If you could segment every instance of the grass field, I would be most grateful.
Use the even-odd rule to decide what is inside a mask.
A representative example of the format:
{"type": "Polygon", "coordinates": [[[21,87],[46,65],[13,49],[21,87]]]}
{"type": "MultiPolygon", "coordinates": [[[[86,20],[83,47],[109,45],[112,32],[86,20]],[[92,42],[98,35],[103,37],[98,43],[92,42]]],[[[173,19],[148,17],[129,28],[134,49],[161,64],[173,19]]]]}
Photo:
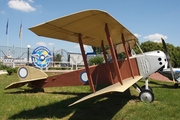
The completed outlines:
{"type": "MultiPolygon", "coordinates": [[[[78,104],[68,108],[68,105],[90,93],[89,86],[73,87],[64,87],[46,88],[44,93],[40,92],[36,93],[31,91],[25,86],[17,89],[5,90],[3,89],[9,84],[18,80],[16,74],[10,75],[0,75],[0,98],[1,102],[0,109],[0,120],[7,119],[44,119],[42,120],[52,119],[56,120],[57,119],[68,120],[66,119],[75,120],[176,120],[180,119],[180,88],[177,89],[173,88],[173,83],[169,82],[165,82],[150,80],[150,85],[154,92],[155,98],[155,102],[151,103],[140,102],[138,98],[138,94],[134,88],[132,87],[123,93],[111,93],[103,95],[90,99],[78,104]]],[[[144,85],[144,80],[138,82],[139,86],[144,85]]]]}

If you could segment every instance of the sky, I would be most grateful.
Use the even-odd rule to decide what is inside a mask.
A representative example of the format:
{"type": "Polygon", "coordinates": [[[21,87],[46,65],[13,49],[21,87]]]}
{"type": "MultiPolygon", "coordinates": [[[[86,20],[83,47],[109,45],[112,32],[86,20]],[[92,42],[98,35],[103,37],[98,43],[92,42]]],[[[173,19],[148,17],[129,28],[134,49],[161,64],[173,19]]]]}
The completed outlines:
{"type": "MultiPolygon", "coordinates": [[[[53,19],[61,17],[84,10],[93,9],[102,10],[107,12],[111,15],[118,21],[122,24],[135,35],[138,37],[140,43],[150,40],[152,41],[159,42],[163,37],[166,42],[174,45],[175,47],[180,45],[179,37],[180,33],[180,0],[125,0],[0,0],[0,46],[7,46],[21,47],[26,48],[29,44],[31,48],[35,48],[38,46],[45,46],[51,50],[58,50],[63,49],[69,52],[80,53],[80,49],[78,44],[74,43],[66,42],[65,41],[48,38],[38,36],[28,29],[29,28],[44,22],[49,21],[53,19]],[[20,30],[21,23],[22,25],[21,30],[22,32],[21,40],[19,36],[20,30]],[[7,25],[8,20],[8,32],[6,35],[7,25]]],[[[85,46],[85,52],[92,52],[92,48],[88,46],[85,46]]]]}

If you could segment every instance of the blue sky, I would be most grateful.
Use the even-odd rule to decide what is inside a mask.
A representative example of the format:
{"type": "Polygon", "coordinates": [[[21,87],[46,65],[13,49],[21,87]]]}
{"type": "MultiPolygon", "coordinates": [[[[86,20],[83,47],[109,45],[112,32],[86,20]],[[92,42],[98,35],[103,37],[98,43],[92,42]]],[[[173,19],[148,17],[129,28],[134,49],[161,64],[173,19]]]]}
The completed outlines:
{"type": "MultiPolygon", "coordinates": [[[[144,42],[148,40],[155,41],[160,41],[161,37],[165,39],[167,43],[173,44],[175,46],[180,46],[179,36],[180,34],[180,0],[172,0],[174,1],[166,0],[45,0],[0,0],[0,46],[6,46],[8,40],[8,46],[23,47],[27,47],[29,44],[33,49],[40,45],[44,45],[51,50],[65,49],[66,51],[73,52],[80,52],[78,44],[42,37],[38,36],[32,32],[27,28],[29,28],[38,24],[57,18],[80,11],[90,9],[97,9],[106,11],[133,33],[137,36],[140,42],[144,42]],[[22,40],[19,39],[19,35],[20,27],[22,21],[22,40]],[[9,19],[8,35],[6,35],[6,29],[7,19],[9,19]]],[[[92,51],[91,47],[86,47],[86,52],[92,51]]]]}

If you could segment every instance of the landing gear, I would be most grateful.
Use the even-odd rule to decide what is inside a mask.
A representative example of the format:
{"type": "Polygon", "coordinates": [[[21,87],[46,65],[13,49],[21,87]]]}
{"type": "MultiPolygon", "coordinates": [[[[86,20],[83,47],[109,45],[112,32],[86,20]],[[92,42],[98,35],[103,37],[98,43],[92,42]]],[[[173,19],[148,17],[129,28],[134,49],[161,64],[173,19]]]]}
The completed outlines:
{"type": "Polygon", "coordinates": [[[140,101],[152,103],[151,102],[155,101],[154,100],[154,96],[152,88],[149,86],[148,85],[148,77],[145,82],[145,85],[141,87],[140,87],[136,84],[133,85],[134,88],[138,91],[139,95],[139,97],[140,101]]]}
{"type": "MultiPolygon", "coordinates": [[[[142,92],[144,90],[146,90],[146,86],[145,85],[141,87],[142,92]]],[[[153,91],[151,87],[149,86],[148,85],[148,90],[150,90],[152,92],[153,91]]]]}
{"type": "Polygon", "coordinates": [[[139,95],[139,99],[144,102],[149,102],[150,103],[154,101],[154,93],[153,95],[152,91],[148,90],[142,90],[139,95]]]}

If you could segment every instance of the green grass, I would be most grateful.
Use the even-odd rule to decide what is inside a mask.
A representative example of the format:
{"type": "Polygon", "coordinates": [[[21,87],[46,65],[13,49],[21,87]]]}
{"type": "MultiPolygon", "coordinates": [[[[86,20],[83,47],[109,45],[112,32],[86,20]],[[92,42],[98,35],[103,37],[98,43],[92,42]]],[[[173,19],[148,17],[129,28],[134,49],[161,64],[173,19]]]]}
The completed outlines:
{"type": "MultiPolygon", "coordinates": [[[[71,87],[64,87],[46,88],[44,93],[40,92],[36,93],[31,92],[26,86],[20,88],[8,90],[3,90],[7,85],[18,80],[16,74],[10,75],[0,75],[0,98],[1,102],[0,109],[0,119],[41,119],[45,120],[50,119],[60,119],[64,120],[68,119],[75,120],[112,120],[160,120],[176,120],[180,118],[180,114],[179,113],[180,109],[179,105],[180,97],[180,89],[173,89],[173,83],[150,80],[149,84],[152,88],[154,92],[155,98],[155,102],[151,103],[140,102],[138,98],[138,94],[133,87],[132,87],[123,93],[111,93],[103,95],[90,99],[78,104],[71,107],[67,106],[72,103],[86,95],[90,93],[89,86],[71,87]]],[[[139,81],[138,83],[140,86],[144,85],[144,81],[139,81]]]]}

